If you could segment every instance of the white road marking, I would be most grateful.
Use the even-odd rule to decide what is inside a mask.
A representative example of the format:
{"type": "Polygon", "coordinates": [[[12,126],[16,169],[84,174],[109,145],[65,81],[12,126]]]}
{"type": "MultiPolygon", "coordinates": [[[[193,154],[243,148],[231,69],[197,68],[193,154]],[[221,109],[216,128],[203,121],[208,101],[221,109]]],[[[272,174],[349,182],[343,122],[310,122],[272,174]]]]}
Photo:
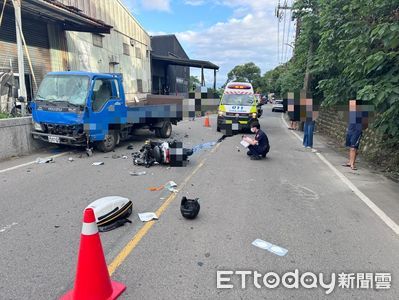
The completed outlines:
{"type": "MultiPolygon", "coordinates": [[[[322,162],[324,162],[349,188],[351,190],[355,193],[355,195],[367,205],[382,221],[398,235],[399,235],[399,225],[397,224],[387,215],[373,202],[354,185],[347,177],[330,163],[323,155],[316,151],[316,154],[322,162]]],[[[290,132],[296,136],[301,142],[302,139],[296,132],[292,131],[290,132]]],[[[281,118],[287,127],[289,127],[287,122],[281,113],[281,118]]]]}
{"type": "MultiPolygon", "coordinates": [[[[8,168],[0,170],[0,174],[3,173],[17,169],[31,165],[35,164],[36,163],[36,159],[35,161],[33,161],[26,163],[15,166],[8,168]]],[[[63,156],[67,154],[69,152],[65,152],[55,155],[47,157],[50,158],[55,158],[63,156]]]]}
{"type": "Polygon", "coordinates": [[[13,226],[18,225],[18,223],[14,222],[11,224],[7,225],[2,228],[0,228],[0,233],[4,232],[9,229],[13,226]]]}

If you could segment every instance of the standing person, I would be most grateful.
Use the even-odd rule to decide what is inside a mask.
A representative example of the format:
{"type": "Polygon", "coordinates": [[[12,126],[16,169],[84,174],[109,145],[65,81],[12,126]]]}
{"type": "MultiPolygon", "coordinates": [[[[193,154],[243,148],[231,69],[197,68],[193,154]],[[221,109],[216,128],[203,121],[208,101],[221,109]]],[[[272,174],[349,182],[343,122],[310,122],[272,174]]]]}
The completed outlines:
{"type": "Polygon", "coordinates": [[[311,99],[305,99],[306,109],[306,117],[304,125],[304,129],[303,146],[307,148],[313,148],[313,136],[315,124],[315,113],[313,107],[313,100],[311,99]]]}
{"type": "Polygon", "coordinates": [[[358,170],[355,166],[356,159],[360,141],[362,136],[363,123],[362,112],[358,105],[357,100],[349,100],[349,124],[347,129],[346,140],[346,145],[349,149],[349,162],[343,165],[349,167],[353,170],[358,170]]]}
{"type": "Polygon", "coordinates": [[[265,132],[264,132],[260,129],[260,125],[258,122],[254,122],[251,126],[251,132],[255,133],[255,138],[253,139],[247,136],[244,136],[243,139],[244,140],[248,143],[249,143],[247,155],[250,156],[251,161],[252,160],[259,160],[265,157],[269,151],[270,150],[270,146],[268,138],[265,132]]]}

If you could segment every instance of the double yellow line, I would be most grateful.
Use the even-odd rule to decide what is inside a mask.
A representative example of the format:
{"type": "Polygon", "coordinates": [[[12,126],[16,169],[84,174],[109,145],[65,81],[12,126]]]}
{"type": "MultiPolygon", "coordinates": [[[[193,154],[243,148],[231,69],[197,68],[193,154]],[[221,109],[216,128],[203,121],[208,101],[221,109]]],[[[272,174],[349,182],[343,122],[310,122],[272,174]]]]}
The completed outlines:
{"type": "MultiPolygon", "coordinates": [[[[152,227],[155,223],[155,221],[149,221],[142,227],[140,229],[135,235],[125,246],[108,266],[108,271],[111,276],[126,259],[129,255],[139,243],[152,227]]],[[[159,217],[163,214],[168,207],[176,197],[178,193],[172,193],[163,203],[156,212],[156,215],[159,217]]],[[[182,184],[180,184],[180,189],[183,189],[188,182],[198,171],[204,164],[206,160],[205,157],[198,165],[188,177],[184,180],[182,184]]],[[[218,149],[221,143],[219,143],[209,152],[212,153],[218,149]]]]}

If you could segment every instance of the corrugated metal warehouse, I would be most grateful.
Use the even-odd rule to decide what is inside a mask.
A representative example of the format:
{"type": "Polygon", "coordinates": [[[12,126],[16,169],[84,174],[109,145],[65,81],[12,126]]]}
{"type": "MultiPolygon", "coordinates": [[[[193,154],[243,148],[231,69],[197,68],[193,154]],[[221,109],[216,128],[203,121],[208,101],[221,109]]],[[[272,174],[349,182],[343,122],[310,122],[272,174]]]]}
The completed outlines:
{"type": "MultiPolygon", "coordinates": [[[[123,74],[127,98],[133,98],[141,94],[151,92],[150,45],[150,37],[120,0],[62,0],[58,1],[48,0],[24,0],[21,7],[22,17],[22,29],[25,38],[35,77],[39,85],[46,72],[50,71],[71,70],[83,70],[95,72],[114,72],[123,74]]],[[[16,41],[16,26],[12,1],[8,0],[4,6],[4,0],[0,0],[0,9],[4,9],[3,19],[0,25],[0,69],[8,69],[11,63],[13,71],[18,78],[18,61],[16,41]]],[[[29,101],[36,91],[26,54],[24,54],[25,75],[29,101]]]]}

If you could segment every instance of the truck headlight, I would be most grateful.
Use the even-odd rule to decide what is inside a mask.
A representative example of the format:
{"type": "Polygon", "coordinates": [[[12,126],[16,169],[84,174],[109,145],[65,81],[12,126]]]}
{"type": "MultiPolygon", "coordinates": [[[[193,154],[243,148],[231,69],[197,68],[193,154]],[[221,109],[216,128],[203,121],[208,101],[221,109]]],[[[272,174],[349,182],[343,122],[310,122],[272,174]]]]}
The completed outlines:
{"type": "Polygon", "coordinates": [[[39,131],[43,132],[44,131],[42,125],[40,123],[34,122],[33,125],[34,125],[34,129],[37,131],[39,131]]]}
{"type": "Polygon", "coordinates": [[[225,115],[225,112],[221,111],[218,111],[218,115],[221,117],[225,115]]]}
{"type": "Polygon", "coordinates": [[[257,113],[252,113],[252,118],[257,118],[257,113]]]}

